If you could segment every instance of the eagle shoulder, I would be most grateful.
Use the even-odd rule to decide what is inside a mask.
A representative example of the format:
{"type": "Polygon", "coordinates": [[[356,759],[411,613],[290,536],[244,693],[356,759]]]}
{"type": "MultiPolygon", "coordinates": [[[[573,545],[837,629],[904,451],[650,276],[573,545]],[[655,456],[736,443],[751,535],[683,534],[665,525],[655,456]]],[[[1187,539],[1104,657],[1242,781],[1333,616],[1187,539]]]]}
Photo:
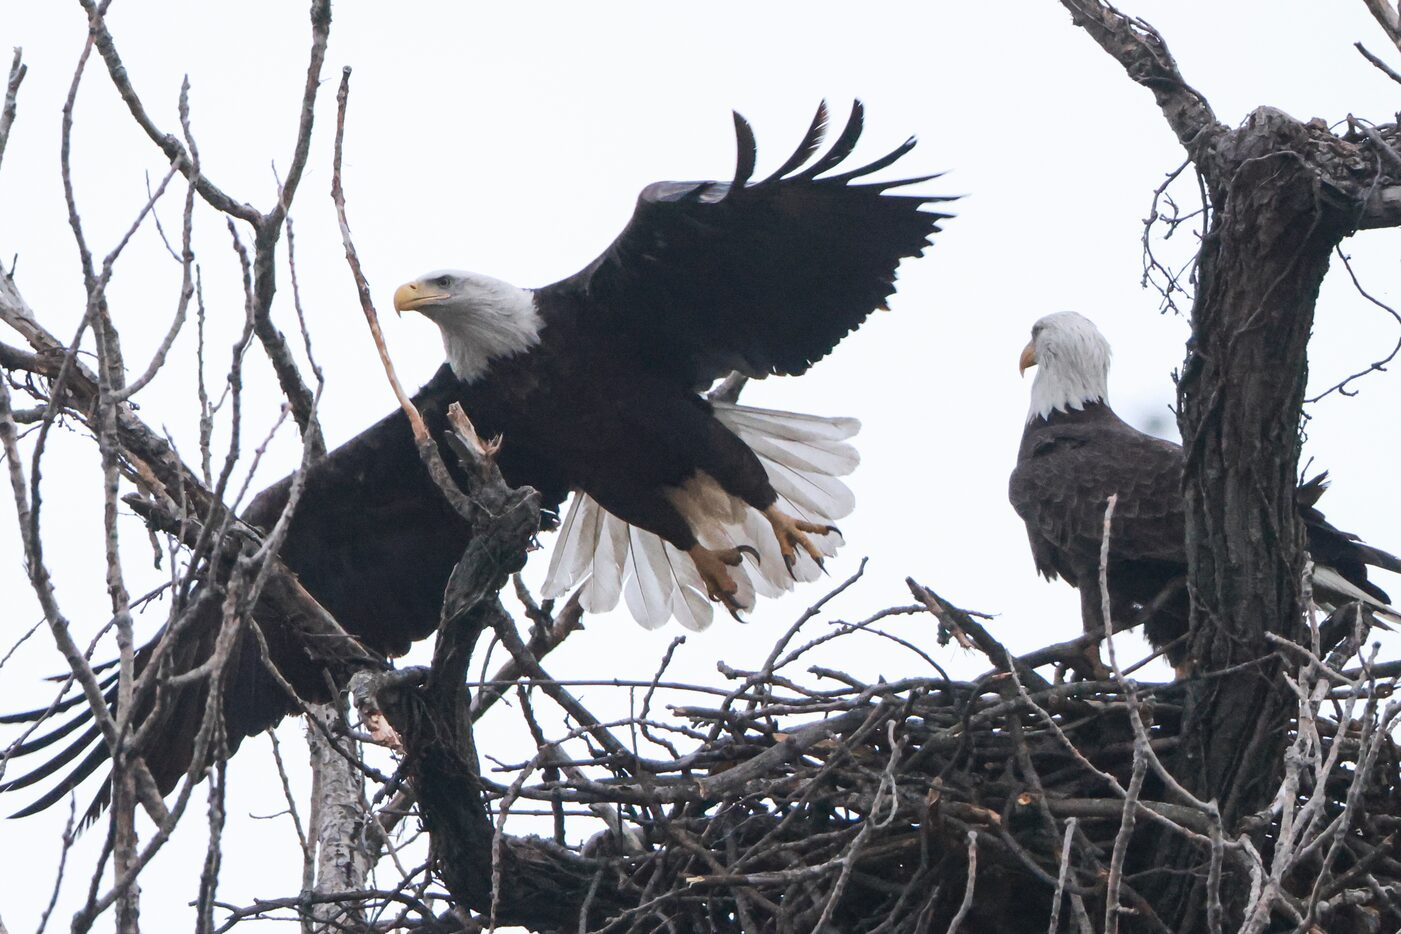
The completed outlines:
{"type": "Polygon", "coordinates": [[[1026,525],[1037,569],[1048,578],[1062,577],[1072,584],[1097,572],[1105,512],[1110,495],[1117,495],[1111,538],[1112,561],[1182,561],[1184,542],[1181,492],[1182,458],[1180,447],[1144,434],[1125,424],[1105,407],[1060,414],[1050,420],[1037,418],[1026,427],[1017,465],[1009,480],[1009,500],[1026,525]]]}

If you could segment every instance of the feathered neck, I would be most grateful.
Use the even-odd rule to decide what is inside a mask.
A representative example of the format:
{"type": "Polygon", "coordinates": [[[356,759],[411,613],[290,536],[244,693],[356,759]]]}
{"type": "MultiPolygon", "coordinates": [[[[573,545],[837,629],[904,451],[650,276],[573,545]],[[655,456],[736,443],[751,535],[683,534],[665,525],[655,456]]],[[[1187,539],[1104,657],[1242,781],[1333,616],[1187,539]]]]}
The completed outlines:
{"type": "Polygon", "coordinates": [[[1040,418],[1048,418],[1053,412],[1079,410],[1092,403],[1108,403],[1107,383],[1111,354],[1108,342],[1090,320],[1074,312],[1059,312],[1042,318],[1033,326],[1032,337],[1036,367],[1027,422],[1040,418]]]}
{"type": "Polygon", "coordinates": [[[426,306],[418,309],[439,326],[447,360],[455,375],[466,383],[474,382],[483,376],[493,360],[513,356],[538,344],[543,323],[532,292],[480,274],[455,272],[430,274],[425,280],[447,282],[451,297],[436,306],[426,306]]]}

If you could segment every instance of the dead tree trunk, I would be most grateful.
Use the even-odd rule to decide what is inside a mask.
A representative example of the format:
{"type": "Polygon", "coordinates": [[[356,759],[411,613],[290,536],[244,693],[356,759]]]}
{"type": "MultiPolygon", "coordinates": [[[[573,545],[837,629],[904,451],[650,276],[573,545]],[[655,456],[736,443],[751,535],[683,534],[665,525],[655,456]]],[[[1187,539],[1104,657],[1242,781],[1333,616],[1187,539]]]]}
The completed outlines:
{"type": "MultiPolygon", "coordinates": [[[[1235,130],[1217,121],[1204,97],[1184,81],[1162,38],[1148,26],[1094,0],[1062,0],[1076,21],[1154,97],[1206,185],[1211,222],[1198,257],[1198,286],[1192,310],[1193,338],[1179,387],[1179,419],[1186,455],[1184,490],[1193,633],[1190,656],[1198,677],[1190,686],[1174,772],[1187,790],[1202,800],[1215,801],[1228,837],[1242,832],[1244,819],[1268,806],[1279,781],[1293,699],[1267,634],[1297,637],[1303,621],[1304,544],[1295,501],[1301,411],[1307,374],[1307,348],[1318,292],[1334,247],[1357,228],[1397,225],[1387,173],[1398,160],[1393,151],[1368,151],[1381,139],[1340,140],[1318,121],[1303,123],[1275,109],[1260,108],[1235,130]]],[[[1176,840],[1163,849],[1157,890],[1148,893],[1161,918],[1182,929],[1201,924],[1207,909],[1201,847],[1176,840]]],[[[1225,885],[1226,905],[1227,923],[1238,922],[1248,885],[1225,885]]]]}
{"type": "Polygon", "coordinates": [[[443,615],[431,669],[356,675],[350,686],[362,716],[382,713],[402,738],[404,750],[403,772],[414,792],[420,816],[431,837],[432,860],[456,906],[481,913],[498,923],[521,925],[531,929],[572,929],[593,913],[617,906],[616,883],[602,863],[581,857],[549,841],[500,834],[488,815],[473,735],[467,670],[476,642],[485,631],[510,623],[497,595],[523,563],[530,540],[539,527],[539,503],[535,491],[510,489],[475,438],[450,437],[470,479],[472,492],[462,503],[473,530],[468,548],[451,575],[444,596],[443,615]]]}
{"type": "MultiPolygon", "coordinates": [[[[1296,703],[1283,678],[1267,632],[1298,640],[1303,618],[1304,542],[1296,504],[1301,409],[1307,376],[1307,347],[1319,288],[1333,249],[1349,230],[1345,214],[1327,203],[1319,175],[1297,148],[1303,127],[1278,111],[1260,111],[1232,136],[1245,152],[1264,147],[1266,153],[1242,159],[1230,178],[1216,178],[1215,221],[1199,256],[1200,284],[1193,310],[1193,343],[1179,388],[1179,421],[1188,454],[1184,482],[1193,631],[1190,658],[1205,676],[1190,685],[1177,768],[1179,778],[1199,797],[1216,800],[1227,829],[1267,805],[1280,777],[1288,718],[1296,703]],[[1231,677],[1208,676],[1231,670],[1231,677]]],[[[1170,883],[1162,909],[1168,917],[1184,917],[1200,911],[1200,884],[1182,875],[1170,883]]],[[[1244,898],[1246,886],[1226,888],[1244,898]]]]}

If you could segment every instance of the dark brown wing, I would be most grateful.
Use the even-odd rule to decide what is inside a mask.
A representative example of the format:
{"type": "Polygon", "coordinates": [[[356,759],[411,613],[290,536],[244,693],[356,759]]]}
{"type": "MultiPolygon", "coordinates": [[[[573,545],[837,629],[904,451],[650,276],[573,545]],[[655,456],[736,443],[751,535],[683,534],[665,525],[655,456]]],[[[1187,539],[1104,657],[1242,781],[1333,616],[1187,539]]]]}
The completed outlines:
{"type": "MultiPolygon", "coordinates": [[[[436,629],[443,585],[467,543],[467,526],[439,492],[420,460],[403,411],[397,411],[332,452],[308,471],[301,496],[280,555],[312,595],[350,632],[381,653],[397,656],[436,629]]],[[[414,397],[433,434],[442,434],[447,407],[461,390],[446,365],[414,397]]],[[[257,495],[242,517],[252,525],[270,529],[286,505],[292,481],[290,475],[257,495]]],[[[457,460],[449,454],[444,461],[453,466],[457,460]]]]}
{"type": "MultiPolygon", "coordinates": [[[[3,717],[5,723],[38,723],[79,701],[83,704],[66,722],[9,750],[16,763],[50,746],[83,726],[83,732],[41,763],[0,786],[0,792],[22,789],[58,777],[45,793],[12,816],[21,818],[41,811],[64,798],[108,761],[110,753],[81,694],[48,708],[3,717]]],[[[201,680],[171,688],[163,677],[155,696],[136,697],[137,721],[143,724],[153,715],[160,719],[148,732],[148,745],[141,753],[163,793],[171,790],[191,766],[208,696],[207,681],[201,680]]],[[[296,708],[260,662],[261,656],[251,631],[245,630],[238,637],[227,667],[223,712],[228,734],[226,751],[232,754],[244,737],[265,729],[296,708]]],[[[166,628],[136,654],[136,672],[146,670],[159,643],[172,628],[183,633],[177,644],[167,647],[162,663],[172,675],[192,670],[211,656],[220,626],[220,600],[200,600],[197,595],[185,618],[166,628]]],[[[83,826],[95,820],[110,801],[110,783],[104,780],[83,815],[83,826]]],[[[117,688],[115,673],[102,683],[107,704],[115,713],[117,688]]],[[[281,633],[273,632],[270,653],[288,655],[281,633]]],[[[295,664],[287,664],[291,674],[296,677],[295,664]]]]}
{"type": "MultiPolygon", "coordinates": [[[[280,555],[306,588],[346,629],[382,655],[400,654],[436,629],[446,579],[468,543],[466,523],[449,507],[421,464],[403,412],[396,412],[330,453],[308,471],[304,489],[280,555]]],[[[71,698],[56,706],[0,718],[3,723],[34,723],[84,703],[67,721],[13,749],[11,759],[37,754],[78,733],[42,763],[0,787],[0,791],[20,789],[59,775],[58,782],[16,816],[34,813],[61,799],[107,762],[108,751],[82,698],[71,698]]],[[[261,732],[299,708],[268,671],[254,633],[246,627],[238,637],[225,678],[222,701],[228,754],[246,737],[261,732]]],[[[154,714],[162,719],[143,754],[162,792],[171,791],[195,759],[195,741],[207,704],[207,689],[203,680],[141,701],[139,720],[154,714]]],[[[137,653],[137,669],[144,670],[155,648],[172,628],[184,634],[163,658],[172,675],[191,670],[210,658],[221,624],[221,600],[199,600],[202,589],[196,590],[185,621],[165,629],[137,653]]],[[[305,701],[329,699],[323,671],[308,658],[265,600],[253,612],[270,659],[305,701]]],[[[433,435],[442,435],[447,408],[461,388],[445,366],[414,397],[433,435]]],[[[251,525],[269,529],[287,504],[290,476],[261,492],[242,516],[251,525]]],[[[529,466],[501,462],[508,481],[520,483],[529,466]]],[[[105,783],[86,816],[92,820],[108,802],[105,783]]],[[[567,490],[543,490],[547,508],[556,507],[567,490]]],[[[115,706],[116,688],[110,678],[105,688],[109,705],[115,706]]],[[[450,470],[456,460],[443,448],[450,470]]]]}
{"type": "Polygon", "coordinates": [[[1009,483],[1009,499],[1025,522],[1037,570],[1049,578],[1063,577],[1077,587],[1098,570],[1106,504],[1110,494],[1118,494],[1111,530],[1110,553],[1115,564],[1135,562],[1185,566],[1184,523],[1181,489],[1182,455],[1179,446],[1141,433],[1121,421],[1107,406],[1092,405],[1081,411],[1054,414],[1051,420],[1037,419],[1025,432],[1018,461],[1009,483]]]}
{"type": "Polygon", "coordinates": [[[823,139],[828,117],[824,103],[795,153],[769,177],[754,183],[755,139],[747,122],[735,114],[739,153],[733,182],[658,182],[643,190],[631,221],[606,252],[583,271],[544,290],[582,302],[592,326],[628,335],[648,363],[697,387],[736,369],[753,376],[802,373],[893,294],[896,266],[902,258],[920,255],[945,215],[921,209],[947,197],[889,194],[889,190],[933,178],[857,183],[862,178],[899,160],[914,144],[913,138],[876,162],[843,172],[834,171],[851,153],[862,131],[863,109],[857,101],[846,126],[830,150],[814,159],[823,139]]]}

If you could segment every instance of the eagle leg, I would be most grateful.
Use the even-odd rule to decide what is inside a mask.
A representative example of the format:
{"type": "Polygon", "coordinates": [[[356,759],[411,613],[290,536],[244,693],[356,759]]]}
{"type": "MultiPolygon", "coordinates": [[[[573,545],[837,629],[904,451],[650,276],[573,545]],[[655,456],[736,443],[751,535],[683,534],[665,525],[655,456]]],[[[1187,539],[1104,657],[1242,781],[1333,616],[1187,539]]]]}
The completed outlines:
{"type": "MultiPolygon", "coordinates": [[[[1080,586],[1080,591],[1083,628],[1087,636],[1098,636],[1095,640],[1085,645],[1081,651],[1066,659],[1066,663],[1081,679],[1093,681],[1104,681],[1112,679],[1112,674],[1103,661],[1100,649],[1106,630],[1102,609],[1102,600],[1098,585],[1080,586]]],[[[1085,574],[1079,579],[1092,581],[1097,578],[1092,574],[1085,574]]]]}
{"type": "Polygon", "coordinates": [[[1086,646],[1079,652],[1065,659],[1065,663],[1081,680],[1098,682],[1112,680],[1113,676],[1111,671],[1105,664],[1101,655],[1099,643],[1093,643],[1086,646]]]}
{"type": "Polygon", "coordinates": [[[809,538],[807,533],[818,534],[839,533],[835,526],[818,524],[795,518],[780,511],[776,505],[770,505],[762,511],[769,522],[777,539],[785,564],[791,576],[797,559],[797,548],[801,547],[825,573],[824,556],[809,538]]]}
{"type": "Polygon", "coordinates": [[[743,622],[738,612],[744,608],[735,598],[738,587],[726,568],[739,566],[744,555],[749,554],[756,562],[760,559],[757,550],[750,546],[743,545],[727,549],[710,549],[698,544],[687,550],[706,587],[708,599],[723,604],[734,618],[743,622]]]}

